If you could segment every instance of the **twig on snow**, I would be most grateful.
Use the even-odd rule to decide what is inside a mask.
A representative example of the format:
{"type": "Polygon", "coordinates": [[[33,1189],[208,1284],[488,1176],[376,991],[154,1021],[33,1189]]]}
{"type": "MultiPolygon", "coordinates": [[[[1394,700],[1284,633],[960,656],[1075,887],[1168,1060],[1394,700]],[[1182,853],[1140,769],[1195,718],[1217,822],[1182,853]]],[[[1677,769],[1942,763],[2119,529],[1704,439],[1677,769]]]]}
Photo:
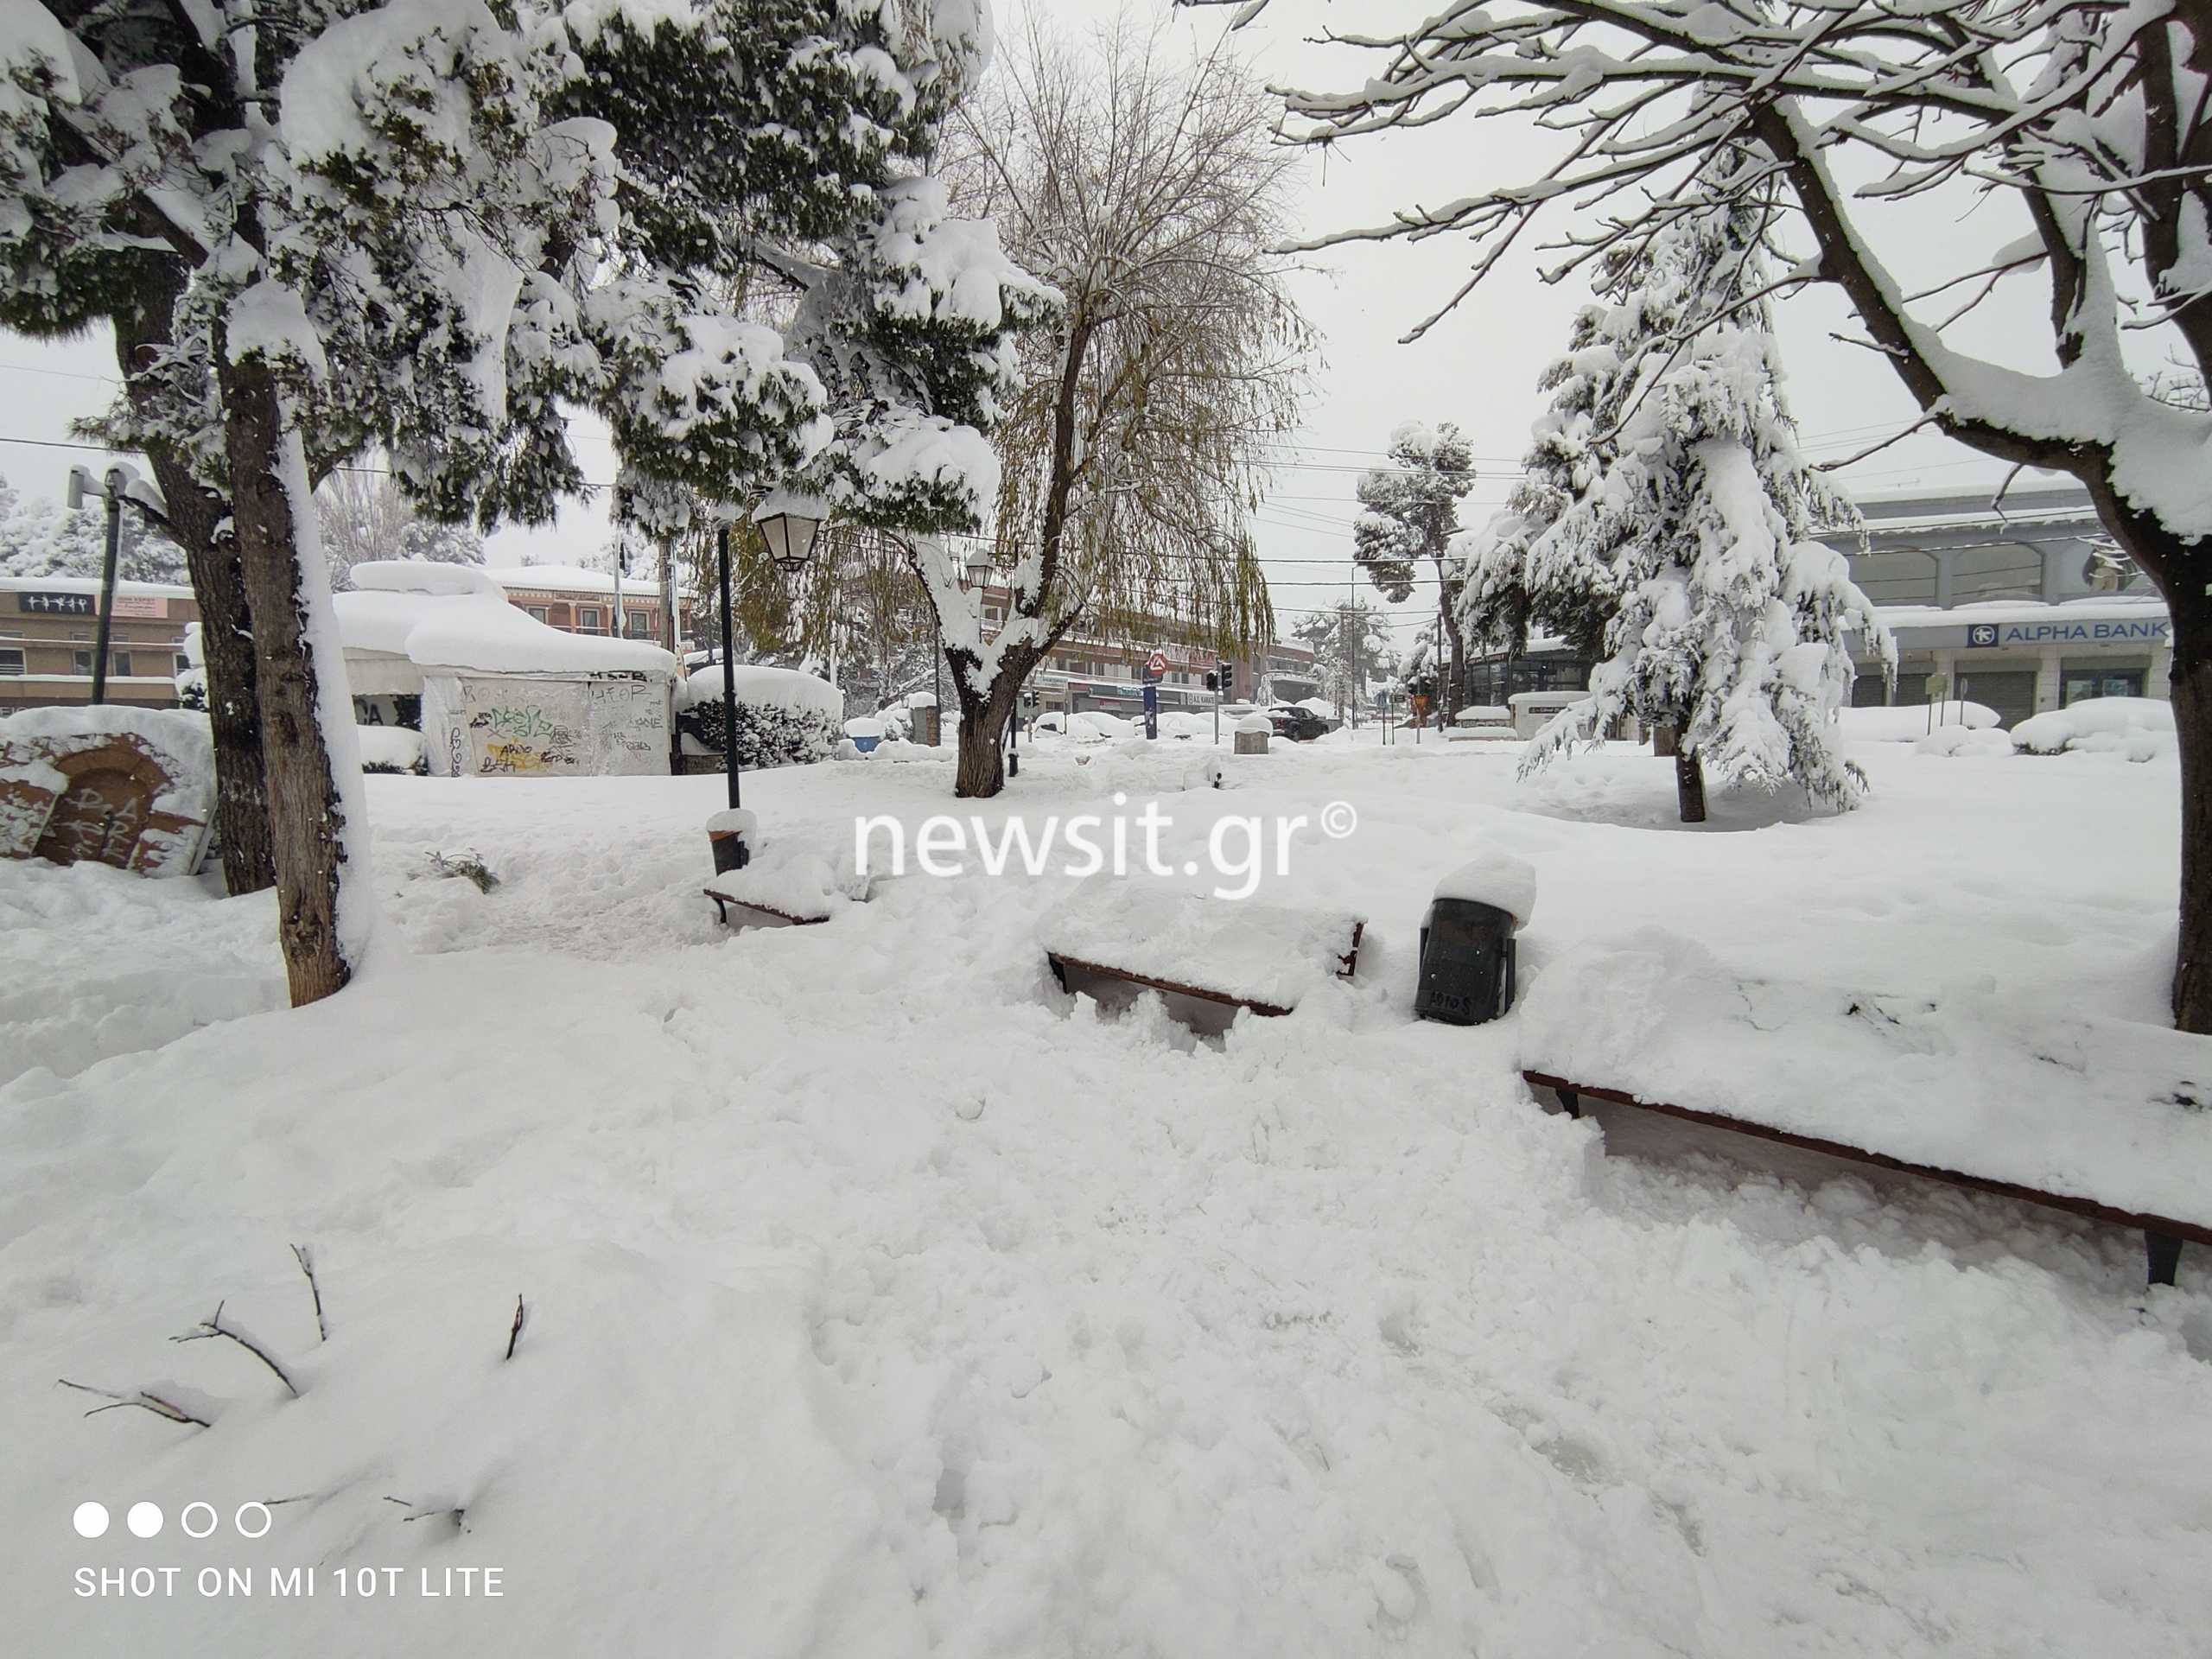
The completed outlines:
{"type": "Polygon", "coordinates": [[[191,1331],[170,1339],[177,1344],[221,1337],[233,1342],[251,1353],[272,1372],[296,1399],[301,1391],[281,1363],[249,1336],[221,1323],[225,1303],[219,1301],[214,1314],[191,1331]]]}
{"type": "Polygon", "coordinates": [[[315,1268],[311,1246],[294,1243],[290,1248],[310,1287],[320,1341],[327,1342],[327,1325],[315,1268]]]}
{"type": "Polygon", "coordinates": [[[174,1422],[200,1427],[211,1427],[210,1421],[192,1412],[169,1400],[143,1389],[126,1395],[77,1382],[67,1378],[56,1378],[59,1385],[74,1390],[92,1394],[112,1402],[92,1408],[84,1414],[87,1417],[111,1410],[127,1408],[141,1408],[174,1422]]]}
{"type": "Polygon", "coordinates": [[[518,1294],[504,1359],[512,1360],[516,1351],[516,1347],[526,1321],[526,1313],[523,1296],[518,1294]]]}

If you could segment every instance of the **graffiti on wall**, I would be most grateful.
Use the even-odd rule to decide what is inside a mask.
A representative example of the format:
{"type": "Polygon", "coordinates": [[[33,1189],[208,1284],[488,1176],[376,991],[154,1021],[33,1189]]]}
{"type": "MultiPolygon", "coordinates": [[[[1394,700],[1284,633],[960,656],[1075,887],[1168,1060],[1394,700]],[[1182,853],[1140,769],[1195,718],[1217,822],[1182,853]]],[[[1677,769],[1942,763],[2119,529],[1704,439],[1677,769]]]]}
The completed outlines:
{"type": "Polygon", "coordinates": [[[664,684],[642,676],[607,676],[588,678],[468,677],[446,682],[433,694],[426,683],[426,715],[432,703],[446,728],[449,764],[454,775],[505,776],[634,774],[665,772],[670,740],[668,693],[664,684]]]}

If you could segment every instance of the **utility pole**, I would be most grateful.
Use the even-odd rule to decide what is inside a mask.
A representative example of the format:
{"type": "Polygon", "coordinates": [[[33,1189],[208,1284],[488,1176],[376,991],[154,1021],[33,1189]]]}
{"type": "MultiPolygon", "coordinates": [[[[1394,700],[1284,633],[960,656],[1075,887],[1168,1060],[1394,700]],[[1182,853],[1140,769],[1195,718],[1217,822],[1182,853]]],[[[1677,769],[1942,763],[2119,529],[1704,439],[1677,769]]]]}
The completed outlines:
{"type": "Polygon", "coordinates": [[[102,488],[94,486],[88,468],[72,467],[68,480],[67,503],[72,511],[82,508],[87,494],[104,494],[105,513],[104,562],[92,663],[91,702],[94,705],[105,704],[110,653],[124,496],[133,478],[129,470],[120,466],[109,468],[102,488]]]}

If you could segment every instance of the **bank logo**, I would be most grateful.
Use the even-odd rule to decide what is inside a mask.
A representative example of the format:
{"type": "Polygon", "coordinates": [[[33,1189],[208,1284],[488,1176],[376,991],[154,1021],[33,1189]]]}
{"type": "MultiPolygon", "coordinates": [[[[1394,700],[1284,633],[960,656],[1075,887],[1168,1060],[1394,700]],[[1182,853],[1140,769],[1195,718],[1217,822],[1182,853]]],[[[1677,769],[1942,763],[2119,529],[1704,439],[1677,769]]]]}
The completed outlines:
{"type": "Polygon", "coordinates": [[[1997,625],[1989,623],[1970,624],[1967,630],[1967,645],[1971,647],[1992,647],[1998,645],[1999,631],[1997,625]]]}

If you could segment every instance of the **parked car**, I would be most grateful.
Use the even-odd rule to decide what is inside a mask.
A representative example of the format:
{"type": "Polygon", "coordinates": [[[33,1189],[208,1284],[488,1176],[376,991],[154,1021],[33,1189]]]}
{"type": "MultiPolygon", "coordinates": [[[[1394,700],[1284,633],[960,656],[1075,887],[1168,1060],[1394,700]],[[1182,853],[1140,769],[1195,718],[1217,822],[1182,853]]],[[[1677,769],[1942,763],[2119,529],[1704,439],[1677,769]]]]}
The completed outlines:
{"type": "Polygon", "coordinates": [[[1294,704],[1277,705],[1267,711],[1278,735],[1294,741],[1307,742],[1324,735],[1332,728],[1332,724],[1305,708],[1294,704]]]}

